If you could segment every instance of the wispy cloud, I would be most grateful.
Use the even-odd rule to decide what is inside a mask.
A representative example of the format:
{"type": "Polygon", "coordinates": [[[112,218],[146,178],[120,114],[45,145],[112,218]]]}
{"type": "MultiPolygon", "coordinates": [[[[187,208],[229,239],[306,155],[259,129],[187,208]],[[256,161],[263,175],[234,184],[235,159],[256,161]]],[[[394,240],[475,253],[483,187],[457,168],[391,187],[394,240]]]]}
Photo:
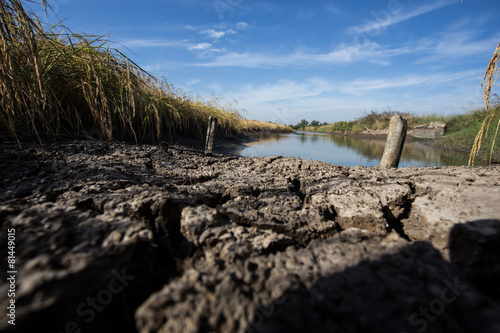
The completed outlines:
{"type": "Polygon", "coordinates": [[[303,81],[284,79],[261,85],[245,85],[237,87],[232,91],[226,91],[225,96],[230,98],[230,100],[237,100],[240,108],[244,109],[253,110],[251,118],[286,124],[297,123],[296,115],[304,111],[311,112],[318,109],[324,110],[326,105],[332,102],[332,96],[326,101],[324,97],[331,88],[332,90],[332,85],[324,79],[314,77],[303,81]]]}
{"type": "Polygon", "coordinates": [[[196,79],[191,79],[184,83],[185,85],[189,86],[197,84],[202,81],[200,80],[202,79],[194,78],[196,79]]]}
{"type": "Polygon", "coordinates": [[[205,30],[201,31],[201,34],[203,34],[211,38],[218,39],[219,39],[227,35],[234,34],[236,34],[237,33],[233,30],[219,31],[212,29],[207,29],[209,30],[205,30]]]}
{"type": "Polygon", "coordinates": [[[362,61],[384,65],[388,64],[388,58],[409,52],[409,50],[404,48],[394,49],[385,49],[376,43],[372,42],[361,44],[341,44],[329,53],[315,53],[305,52],[300,50],[287,54],[258,53],[248,52],[233,52],[219,55],[212,61],[197,64],[197,66],[208,67],[232,67],[261,68],[294,66],[307,67],[319,65],[327,63],[334,64],[344,64],[362,61]]]}
{"type": "Polygon", "coordinates": [[[160,39],[131,39],[129,40],[125,40],[120,42],[120,44],[125,46],[126,47],[181,47],[186,44],[182,41],[158,40],[160,39]]]}
{"type": "Polygon", "coordinates": [[[349,28],[348,31],[356,33],[362,33],[381,29],[413,18],[433,11],[452,4],[457,3],[450,0],[439,0],[435,2],[426,4],[419,7],[410,9],[402,8],[391,12],[387,10],[381,11],[380,12],[372,11],[371,13],[374,19],[362,25],[354,26],[349,28]]]}
{"type": "Polygon", "coordinates": [[[204,43],[195,44],[191,45],[188,46],[188,50],[208,50],[212,48],[212,44],[204,42],[204,43]]]}
{"type": "Polygon", "coordinates": [[[192,43],[187,40],[177,41],[164,40],[148,39],[134,39],[130,40],[126,40],[118,43],[128,48],[173,48],[184,49],[189,51],[193,51],[204,54],[204,55],[222,52],[222,49],[214,48],[212,44],[207,42],[192,43]]]}
{"type": "Polygon", "coordinates": [[[332,13],[336,15],[340,15],[341,14],[341,10],[337,7],[334,5],[330,3],[331,4],[329,4],[325,7],[326,11],[332,13]]]}
{"type": "Polygon", "coordinates": [[[344,92],[357,94],[361,92],[374,91],[419,86],[429,87],[448,83],[475,80],[481,76],[482,70],[478,69],[476,70],[468,70],[456,72],[442,72],[430,74],[415,75],[409,75],[380,79],[365,79],[367,78],[353,80],[339,88],[344,92]]]}
{"type": "Polygon", "coordinates": [[[319,96],[326,93],[357,95],[361,93],[386,91],[392,91],[393,89],[423,86],[427,88],[439,85],[444,85],[449,83],[474,81],[481,76],[482,69],[468,70],[454,72],[444,72],[424,74],[417,75],[417,74],[402,76],[393,76],[375,79],[370,77],[347,80],[333,80],[320,77],[314,77],[298,82],[295,80],[279,80],[274,83],[270,83],[256,87],[251,85],[246,85],[240,88],[247,94],[249,100],[258,99],[260,103],[278,102],[284,100],[291,100],[319,96]]]}
{"type": "Polygon", "coordinates": [[[248,28],[249,26],[249,24],[245,22],[237,22],[236,24],[236,28],[242,30],[244,30],[248,28]]]}
{"type": "MultiPolygon", "coordinates": [[[[433,63],[438,66],[448,66],[451,62],[455,62],[490,52],[498,42],[500,35],[495,34],[488,38],[482,40],[475,31],[460,30],[439,32],[431,36],[394,46],[388,45],[381,45],[373,41],[362,43],[341,43],[329,52],[316,52],[306,49],[298,49],[287,53],[269,52],[256,52],[244,50],[238,51],[229,51],[224,47],[215,48],[212,42],[202,42],[194,43],[188,40],[177,41],[154,39],[134,39],[121,42],[124,46],[131,47],[179,48],[194,52],[204,56],[203,60],[193,60],[183,64],[187,66],[204,67],[230,67],[276,69],[283,68],[310,68],[327,65],[342,65],[358,63],[368,63],[380,66],[387,66],[392,64],[395,58],[402,56],[412,56],[408,62],[416,65],[429,64],[433,63]]],[[[213,37],[220,36],[219,31],[213,30],[213,37]]],[[[221,43],[216,38],[215,43],[221,43]]]]}
{"type": "Polygon", "coordinates": [[[392,75],[381,78],[366,77],[362,78],[342,80],[334,80],[330,78],[314,77],[300,81],[285,79],[260,85],[243,85],[226,92],[225,96],[237,100],[240,107],[244,109],[253,110],[252,117],[283,123],[296,123],[300,118],[309,117],[304,113],[330,115],[325,121],[351,120],[363,110],[380,109],[390,106],[397,109],[418,112],[462,112],[470,109],[474,91],[475,80],[481,76],[482,69],[453,72],[444,71],[439,73],[417,74],[402,76],[392,75]],[[435,91],[422,100],[421,89],[435,91]],[[462,100],[453,94],[449,94],[450,87],[463,96],[462,100]]]}
{"type": "Polygon", "coordinates": [[[285,100],[293,100],[310,97],[317,96],[331,89],[331,85],[325,80],[321,78],[311,78],[301,82],[297,82],[293,80],[283,79],[271,84],[267,84],[260,86],[244,85],[243,90],[248,95],[247,100],[259,100],[260,103],[273,103],[285,100]]]}
{"type": "Polygon", "coordinates": [[[423,39],[417,43],[427,50],[427,54],[418,59],[415,63],[420,64],[434,62],[438,62],[454,60],[466,57],[471,57],[491,52],[494,48],[500,38],[499,34],[492,35],[490,38],[480,40],[474,32],[462,30],[444,33],[432,39],[423,39]]]}

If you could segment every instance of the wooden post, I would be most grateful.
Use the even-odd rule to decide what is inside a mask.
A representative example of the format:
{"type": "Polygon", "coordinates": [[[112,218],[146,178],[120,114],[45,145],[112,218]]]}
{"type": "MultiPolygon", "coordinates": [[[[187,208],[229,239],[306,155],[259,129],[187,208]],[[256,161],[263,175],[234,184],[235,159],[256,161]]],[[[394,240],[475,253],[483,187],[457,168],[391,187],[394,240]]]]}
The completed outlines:
{"type": "Polygon", "coordinates": [[[205,154],[212,154],[213,150],[215,134],[216,130],[217,122],[217,118],[215,117],[210,116],[208,125],[206,141],[205,150],[205,154]]]}
{"type": "Polygon", "coordinates": [[[389,131],[383,155],[380,164],[381,167],[388,168],[396,168],[398,167],[404,144],[406,136],[407,130],[407,124],[406,120],[399,115],[396,115],[391,118],[389,127],[389,131]]]}

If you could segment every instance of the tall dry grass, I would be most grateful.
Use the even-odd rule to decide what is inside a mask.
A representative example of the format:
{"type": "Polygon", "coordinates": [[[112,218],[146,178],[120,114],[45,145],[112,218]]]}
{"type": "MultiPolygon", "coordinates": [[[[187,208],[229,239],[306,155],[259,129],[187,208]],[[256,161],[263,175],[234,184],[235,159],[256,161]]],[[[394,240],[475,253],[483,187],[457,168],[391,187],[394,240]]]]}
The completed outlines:
{"type": "Polygon", "coordinates": [[[254,120],[242,119],[240,126],[240,130],[246,132],[276,132],[289,133],[294,132],[292,128],[288,126],[269,122],[265,122],[254,120]]]}
{"type": "MultiPolygon", "coordinates": [[[[32,11],[24,7],[20,0],[0,0],[0,130],[7,131],[21,144],[20,139],[26,136],[36,135],[41,143],[40,133],[48,133],[54,136],[61,134],[77,134],[98,128],[105,139],[122,138],[132,138],[136,141],[155,140],[162,135],[193,133],[203,136],[210,116],[218,117],[219,128],[226,132],[240,131],[242,119],[237,109],[230,104],[221,106],[218,99],[205,101],[176,90],[166,80],[153,78],[118,50],[110,48],[106,36],[72,33],[61,24],[47,29],[32,11]]],[[[46,0],[42,0],[42,5],[47,8],[46,0]]]]}
{"type": "MultiPolygon", "coordinates": [[[[475,159],[479,153],[484,136],[487,136],[493,119],[500,110],[500,103],[497,103],[495,107],[490,108],[491,90],[495,85],[500,73],[499,61],[500,59],[500,43],[499,43],[492,57],[489,62],[482,82],[480,87],[484,87],[483,97],[485,105],[485,109],[489,111],[483,122],[474,142],[470,155],[469,162],[469,166],[474,165],[475,159]]],[[[491,146],[489,162],[491,164],[496,140],[500,126],[500,121],[499,119],[491,146]]]]}

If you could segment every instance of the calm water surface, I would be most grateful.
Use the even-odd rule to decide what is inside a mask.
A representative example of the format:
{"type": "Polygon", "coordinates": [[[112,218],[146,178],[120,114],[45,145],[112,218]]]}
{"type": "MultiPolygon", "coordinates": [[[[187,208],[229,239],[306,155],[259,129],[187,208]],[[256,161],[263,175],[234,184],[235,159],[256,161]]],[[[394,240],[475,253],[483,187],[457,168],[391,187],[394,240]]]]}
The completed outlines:
{"type": "MultiPolygon", "coordinates": [[[[321,161],[344,166],[378,166],[384,150],[385,139],[349,137],[303,132],[298,132],[291,134],[268,135],[260,138],[256,142],[248,143],[246,147],[236,153],[241,156],[266,156],[281,155],[287,157],[298,157],[311,160],[321,161]]],[[[453,152],[443,152],[422,141],[406,139],[399,167],[418,166],[438,166],[467,165],[469,155],[453,152]]]]}

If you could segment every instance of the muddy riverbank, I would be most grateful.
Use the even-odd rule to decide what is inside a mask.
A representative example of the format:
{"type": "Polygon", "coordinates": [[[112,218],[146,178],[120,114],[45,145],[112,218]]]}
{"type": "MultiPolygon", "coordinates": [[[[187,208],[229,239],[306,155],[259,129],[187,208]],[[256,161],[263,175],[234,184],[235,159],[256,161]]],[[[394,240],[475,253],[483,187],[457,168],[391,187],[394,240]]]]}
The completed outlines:
{"type": "Polygon", "coordinates": [[[78,140],[46,145],[26,144],[21,152],[14,142],[0,144],[0,207],[2,271],[7,272],[8,233],[15,233],[15,296],[7,297],[11,285],[4,279],[0,285],[1,307],[5,309],[15,300],[15,326],[9,325],[7,315],[0,319],[0,331],[87,332],[294,332],[317,331],[354,332],[500,332],[500,206],[500,166],[472,168],[464,167],[382,169],[361,167],[345,167],[294,158],[273,157],[245,158],[221,154],[206,156],[195,147],[175,144],[156,146],[78,140]]]}

